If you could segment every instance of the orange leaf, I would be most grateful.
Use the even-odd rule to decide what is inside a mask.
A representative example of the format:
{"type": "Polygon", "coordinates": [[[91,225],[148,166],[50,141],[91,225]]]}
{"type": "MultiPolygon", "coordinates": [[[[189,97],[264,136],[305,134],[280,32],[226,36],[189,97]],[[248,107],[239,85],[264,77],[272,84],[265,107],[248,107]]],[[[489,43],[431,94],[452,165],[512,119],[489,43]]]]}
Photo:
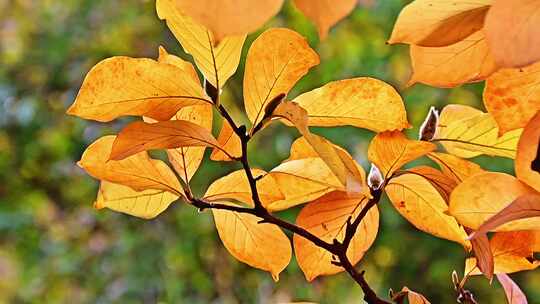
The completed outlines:
{"type": "Polygon", "coordinates": [[[386,181],[395,171],[400,169],[403,165],[432,151],[437,147],[433,144],[428,142],[411,140],[407,139],[404,134],[398,131],[386,132],[377,134],[370,143],[368,151],[368,159],[380,169],[386,181]]]}
{"type": "Polygon", "coordinates": [[[415,174],[421,176],[431,183],[432,186],[437,190],[444,200],[445,202],[449,202],[450,192],[456,187],[458,183],[453,179],[447,175],[440,171],[434,168],[426,166],[418,166],[404,171],[404,173],[415,174]]]}
{"type": "Polygon", "coordinates": [[[378,132],[390,130],[399,130],[409,127],[403,102],[401,97],[391,85],[379,80],[366,77],[355,78],[331,82],[321,87],[298,96],[294,100],[308,112],[309,120],[309,125],[327,127],[349,125],[378,132]]]}
{"type": "Polygon", "coordinates": [[[87,75],[73,105],[68,109],[67,113],[83,118],[106,122],[125,115],[146,116],[159,120],[168,120],[180,109],[186,106],[209,103],[204,94],[202,87],[190,76],[185,78],[180,76],[189,74],[186,70],[170,64],[160,63],[151,59],[122,57],[114,57],[103,60],[93,67],[87,75]]]}
{"type": "Polygon", "coordinates": [[[179,182],[171,169],[161,160],[151,159],[146,152],[141,152],[119,161],[108,160],[108,157],[111,152],[115,136],[105,136],[100,138],[90,145],[83,154],[78,164],[82,168],[89,174],[98,179],[120,184],[130,187],[137,191],[141,191],[151,189],[163,190],[181,196],[183,192],[179,182]]]}
{"type": "Polygon", "coordinates": [[[438,47],[447,46],[458,42],[464,39],[471,34],[482,29],[485,16],[493,0],[481,0],[477,1],[461,0],[449,2],[445,1],[429,0],[416,0],[403,8],[396,22],[391,36],[388,43],[404,43],[427,47],[438,47]]]}
{"type": "Polygon", "coordinates": [[[485,24],[485,31],[488,44],[497,64],[503,67],[517,68],[526,66],[540,60],[540,1],[536,0],[515,0],[511,1],[503,0],[494,0],[493,4],[486,17],[485,24]]]}
{"type": "Polygon", "coordinates": [[[477,31],[466,38],[454,44],[443,47],[424,47],[412,45],[410,51],[413,73],[409,81],[408,85],[419,83],[445,88],[458,86],[465,83],[474,82],[483,80],[497,70],[498,66],[496,65],[485,40],[485,37],[482,31],[477,31]]]}
{"type": "Polygon", "coordinates": [[[294,3],[300,11],[315,23],[317,26],[320,39],[324,40],[327,36],[329,29],[339,21],[348,15],[354,8],[358,0],[344,0],[340,1],[324,0],[319,0],[315,1],[309,0],[294,0],[294,3]]]}
{"type": "Polygon", "coordinates": [[[517,284],[506,274],[502,273],[497,274],[497,278],[503,287],[507,300],[509,304],[527,304],[528,302],[525,295],[521,290],[517,284]]]}
{"type": "Polygon", "coordinates": [[[501,133],[525,127],[527,123],[536,113],[540,108],[540,62],[527,67],[518,69],[503,69],[496,72],[487,79],[483,95],[484,104],[490,114],[492,114],[498,125],[501,133]]]}
{"type": "Polygon", "coordinates": [[[517,154],[515,164],[515,168],[516,176],[521,180],[537,190],[540,191],[540,112],[538,112],[529,122],[525,128],[523,133],[519,141],[517,154]]]}
{"type": "Polygon", "coordinates": [[[489,240],[487,235],[483,234],[483,235],[471,240],[472,248],[477,261],[476,265],[483,274],[490,280],[492,280],[494,272],[494,259],[489,240]]]}
{"type": "Polygon", "coordinates": [[[228,251],[237,259],[253,267],[268,271],[270,272],[273,278],[277,281],[279,277],[279,273],[289,264],[292,254],[292,250],[290,241],[280,228],[274,224],[264,223],[259,223],[260,218],[250,214],[234,212],[216,209],[212,209],[215,224],[221,239],[228,251]]]}
{"type": "Polygon", "coordinates": [[[183,70],[187,76],[191,77],[195,83],[200,83],[200,80],[196,70],[190,62],[184,60],[177,56],[169,54],[163,46],[159,46],[159,53],[158,62],[163,63],[170,64],[179,68],[183,70]]]}
{"type": "Polygon", "coordinates": [[[208,130],[198,125],[188,121],[178,120],[164,121],[155,123],[137,122],[132,123],[125,127],[117,136],[112,149],[110,157],[111,160],[120,160],[137,153],[144,151],[155,149],[168,149],[182,147],[204,146],[217,147],[220,145],[208,130]]]}
{"type": "Polygon", "coordinates": [[[466,160],[460,158],[450,154],[434,152],[430,152],[427,156],[438,164],[444,174],[451,178],[458,183],[460,183],[464,180],[473,175],[480,173],[485,172],[479,165],[473,162],[466,160]]]}
{"type": "Polygon", "coordinates": [[[246,110],[248,117],[255,127],[263,118],[267,104],[276,97],[281,94],[287,94],[297,81],[308,72],[309,69],[319,63],[319,57],[309,46],[305,38],[294,31],[282,28],[274,28],[266,31],[259,36],[253,43],[250,48],[247,56],[243,87],[244,87],[244,101],[246,110]]]}
{"type": "Polygon", "coordinates": [[[430,304],[430,302],[422,295],[416,292],[412,291],[406,287],[403,287],[402,291],[407,293],[407,299],[409,304],[430,304]]]}
{"type": "Polygon", "coordinates": [[[220,132],[217,139],[218,142],[221,147],[220,149],[216,148],[213,149],[211,154],[210,159],[216,161],[230,161],[234,160],[228,156],[241,157],[242,151],[241,140],[226,120],[223,120],[223,124],[220,132]],[[225,150],[228,154],[228,155],[224,152],[225,150]]]}
{"type": "MultiPolygon", "coordinates": [[[[296,220],[297,225],[305,229],[325,241],[331,242],[335,239],[342,241],[345,235],[346,225],[350,217],[353,222],[368,201],[366,197],[359,195],[352,195],[342,192],[335,191],[327,194],[305,206],[301,211],[296,220]]],[[[295,234],[293,238],[295,252],[299,266],[305,274],[307,280],[311,281],[321,275],[331,275],[345,270],[332,264],[332,254],[300,236],[295,234]]],[[[373,206],[365,216],[351,242],[347,255],[353,265],[359,261],[375,240],[378,229],[379,215],[377,207],[373,206]]]]}

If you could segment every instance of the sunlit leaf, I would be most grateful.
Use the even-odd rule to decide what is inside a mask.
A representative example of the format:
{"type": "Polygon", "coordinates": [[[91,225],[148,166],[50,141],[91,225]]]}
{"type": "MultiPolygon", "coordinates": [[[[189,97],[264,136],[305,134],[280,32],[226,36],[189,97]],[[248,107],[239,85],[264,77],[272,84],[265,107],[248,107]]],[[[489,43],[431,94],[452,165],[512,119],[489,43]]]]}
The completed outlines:
{"type": "MultiPolygon", "coordinates": [[[[298,216],[296,221],[297,225],[305,229],[325,241],[330,243],[335,239],[342,241],[345,235],[347,222],[350,218],[355,219],[369,200],[365,197],[360,195],[353,195],[338,191],[329,193],[305,206],[298,216]]],[[[311,281],[321,275],[330,275],[343,271],[343,268],[332,264],[332,254],[324,249],[317,246],[301,236],[295,234],[293,238],[295,254],[299,265],[305,275],[307,280],[311,281]]],[[[352,239],[347,255],[353,265],[359,261],[375,240],[378,229],[379,214],[376,205],[370,209],[363,219],[356,233],[352,239]]]]}
{"type": "Polygon", "coordinates": [[[241,157],[242,151],[241,140],[238,136],[234,131],[228,122],[224,120],[221,130],[218,136],[217,140],[221,148],[214,148],[210,157],[212,160],[219,161],[230,161],[234,160],[228,156],[241,157]],[[228,154],[224,153],[225,150],[228,154]]]}
{"type": "Polygon", "coordinates": [[[154,189],[149,189],[141,191],[136,191],[129,187],[118,184],[102,181],[98,193],[94,206],[97,209],[107,208],[119,212],[146,219],[150,219],[155,217],[164,211],[173,202],[179,198],[177,195],[166,191],[154,189]]]}
{"type": "Polygon", "coordinates": [[[274,28],[266,31],[259,36],[252,44],[247,55],[243,86],[244,88],[244,103],[248,117],[255,127],[263,118],[267,104],[276,97],[281,94],[287,94],[297,81],[308,72],[308,70],[319,63],[319,57],[309,46],[305,38],[294,31],[282,28],[274,28]]]}
{"type": "Polygon", "coordinates": [[[87,75],[73,105],[68,109],[67,113],[83,118],[106,122],[125,115],[145,116],[160,120],[167,120],[175,115],[178,110],[186,106],[209,103],[202,88],[186,70],[171,64],[160,63],[151,59],[122,57],[107,58],[94,66],[87,75]],[[182,78],[181,75],[188,75],[182,78]]]}
{"type": "Polygon", "coordinates": [[[105,136],[100,138],[90,145],[83,154],[78,164],[82,168],[89,174],[98,179],[120,184],[131,187],[135,190],[140,191],[151,189],[164,190],[180,196],[183,193],[180,184],[172,170],[161,160],[151,159],[146,152],[141,152],[119,161],[108,160],[111,152],[115,136],[105,136]]]}
{"type": "Polygon", "coordinates": [[[195,83],[200,83],[200,80],[196,70],[190,62],[184,60],[177,56],[168,53],[164,47],[160,45],[159,49],[159,53],[158,62],[163,63],[170,64],[175,66],[181,69],[185,72],[185,75],[191,77],[195,83]]]}
{"type": "Polygon", "coordinates": [[[503,67],[523,67],[540,60],[540,1],[536,0],[514,0],[510,1],[502,0],[494,0],[485,20],[485,31],[488,44],[497,64],[503,67]]]}
{"type": "Polygon", "coordinates": [[[484,172],[484,170],[477,164],[471,161],[465,160],[453,155],[444,153],[434,152],[430,152],[427,156],[434,161],[440,166],[442,172],[449,177],[453,179],[458,183],[460,183],[467,178],[473,175],[484,172]]]}
{"type": "MultiPolygon", "coordinates": [[[[192,55],[197,66],[205,77],[214,87],[221,88],[225,83],[235,72],[238,66],[241,54],[242,47],[245,39],[245,35],[238,35],[225,38],[216,46],[216,41],[211,33],[204,27],[182,13],[181,8],[180,1],[170,0],[157,0],[156,5],[157,13],[160,19],[166,20],[168,26],[180,43],[186,52],[192,55]]],[[[197,1],[193,2],[194,6],[202,5],[205,1],[197,1]]],[[[193,15],[197,11],[188,11],[193,15]]]]}
{"type": "Polygon", "coordinates": [[[457,242],[468,248],[471,244],[466,240],[467,236],[464,230],[452,216],[445,214],[448,208],[447,204],[437,189],[425,178],[416,174],[409,173],[392,178],[385,188],[387,194],[391,202],[401,215],[417,228],[435,236],[457,242]]]}
{"type": "Polygon", "coordinates": [[[402,291],[406,292],[407,294],[407,299],[409,304],[430,304],[430,302],[422,295],[407,288],[408,287],[403,287],[402,291]]]}
{"type": "Polygon", "coordinates": [[[494,259],[489,240],[486,234],[482,234],[482,235],[478,237],[471,240],[472,248],[475,257],[477,262],[476,266],[490,281],[493,277],[494,271],[494,259]]]}
{"type": "Polygon", "coordinates": [[[527,123],[536,113],[540,108],[540,62],[527,67],[518,69],[503,69],[496,72],[487,79],[483,95],[484,104],[488,112],[492,114],[498,125],[501,133],[516,129],[523,128],[527,123]]]}
{"type": "Polygon", "coordinates": [[[471,34],[482,29],[485,16],[493,0],[466,0],[448,1],[426,0],[416,0],[403,8],[395,24],[389,43],[404,43],[427,47],[438,47],[447,46],[458,42],[464,39],[471,34]]]}
{"type": "Polygon", "coordinates": [[[501,274],[497,274],[497,278],[503,287],[508,303],[509,304],[527,304],[528,302],[526,297],[519,287],[508,275],[504,273],[499,273],[501,274]]]}
{"type": "Polygon", "coordinates": [[[319,36],[321,40],[326,39],[329,29],[339,21],[348,15],[354,8],[357,3],[357,0],[343,0],[339,1],[325,0],[294,0],[294,3],[299,10],[317,25],[319,36]]]}
{"type": "Polygon", "coordinates": [[[421,176],[431,183],[432,186],[437,190],[444,200],[445,202],[449,202],[449,198],[451,193],[453,189],[457,186],[458,182],[442,172],[434,168],[427,166],[421,166],[408,169],[403,173],[410,174],[415,174],[421,176]]]}
{"type": "Polygon", "coordinates": [[[537,190],[540,191],[540,111],[532,118],[525,128],[518,145],[518,150],[515,163],[515,171],[518,178],[537,190]]]}
{"type": "Polygon", "coordinates": [[[309,125],[330,127],[335,126],[351,125],[356,127],[365,128],[377,132],[389,130],[399,130],[409,127],[403,102],[401,97],[392,86],[382,81],[372,78],[362,77],[331,82],[321,87],[298,96],[294,100],[308,112],[309,120],[309,125]]]}

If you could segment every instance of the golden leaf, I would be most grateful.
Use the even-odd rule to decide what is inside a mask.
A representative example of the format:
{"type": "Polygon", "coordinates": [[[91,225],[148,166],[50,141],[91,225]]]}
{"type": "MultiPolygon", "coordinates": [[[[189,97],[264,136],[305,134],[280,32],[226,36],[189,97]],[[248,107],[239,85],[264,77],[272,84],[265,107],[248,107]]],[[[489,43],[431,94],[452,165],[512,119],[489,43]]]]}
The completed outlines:
{"type": "Polygon", "coordinates": [[[436,152],[432,152],[426,155],[439,165],[443,173],[454,180],[458,183],[460,183],[467,178],[473,175],[480,173],[485,172],[479,165],[473,162],[459,158],[459,157],[449,154],[436,152]]]}
{"type": "Polygon", "coordinates": [[[294,0],[294,3],[299,10],[307,17],[317,25],[319,36],[321,40],[324,40],[327,36],[329,29],[339,21],[348,15],[354,8],[358,0],[343,0],[339,1],[325,0],[319,0],[315,1],[309,0],[294,0]]]}
{"type": "Polygon", "coordinates": [[[218,142],[221,147],[220,149],[216,148],[213,149],[211,154],[210,159],[216,161],[230,161],[234,160],[228,156],[241,157],[242,151],[241,140],[226,120],[223,120],[223,124],[220,132],[217,139],[218,142]],[[228,154],[224,153],[225,150],[228,154]]]}
{"type": "Polygon", "coordinates": [[[407,294],[407,299],[409,304],[430,304],[430,302],[422,295],[409,289],[408,287],[403,287],[402,292],[406,292],[407,294]]]}
{"type": "Polygon", "coordinates": [[[102,122],[110,121],[120,116],[130,115],[151,117],[157,120],[167,120],[174,116],[179,109],[186,106],[209,103],[204,94],[202,87],[191,77],[181,77],[181,75],[189,75],[186,70],[171,64],[160,63],[151,59],[122,57],[118,56],[106,59],[95,65],[86,76],[80,89],[75,101],[68,110],[68,114],[75,115],[85,119],[90,119],[102,122]]]}
{"type": "Polygon", "coordinates": [[[163,46],[159,46],[159,52],[158,63],[164,63],[176,66],[184,71],[185,75],[191,77],[195,83],[199,83],[200,85],[200,80],[196,70],[190,62],[184,60],[177,56],[169,54],[163,46]]]}
{"type": "MultiPolygon", "coordinates": [[[[334,239],[342,241],[345,235],[347,222],[350,218],[354,221],[368,201],[366,197],[359,195],[353,195],[342,192],[331,192],[308,204],[302,209],[296,220],[297,225],[307,230],[324,241],[331,243],[334,239]]],[[[332,264],[332,254],[324,249],[317,246],[301,236],[295,234],[293,238],[295,254],[300,267],[309,282],[321,275],[330,275],[343,271],[343,268],[332,264]]],[[[361,222],[356,233],[352,239],[347,255],[353,265],[358,262],[373,243],[377,234],[379,222],[379,213],[377,207],[373,205],[361,222]]]]}
{"type": "Polygon", "coordinates": [[[415,174],[421,176],[431,183],[432,186],[437,190],[444,200],[448,204],[450,195],[453,189],[457,186],[458,182],[449,176],[438,170],[434,168],[426,166],[418,166],[404,171],[404,173],[409,174],[415,174]]]}
{"type": "Polygon", "coordinates": [[[327,127],[349,125],[378,132],[389,130],[399,130],[409,127],[403,102],[401,97],[392,86],[382,81],[372,78],[362,77],[331,82],[319,88],[300,95],[293,100],[308,112],[309,119],[308,124],[314,126],[323,126],[327,127]]]}
{"type": "Polygon", "coordinates": [[[521,180],[538,191],[540,191],[540,111],[528,123],[519,141],[517,155],[515,163],[515,168],[516,176],[521,180]]]}

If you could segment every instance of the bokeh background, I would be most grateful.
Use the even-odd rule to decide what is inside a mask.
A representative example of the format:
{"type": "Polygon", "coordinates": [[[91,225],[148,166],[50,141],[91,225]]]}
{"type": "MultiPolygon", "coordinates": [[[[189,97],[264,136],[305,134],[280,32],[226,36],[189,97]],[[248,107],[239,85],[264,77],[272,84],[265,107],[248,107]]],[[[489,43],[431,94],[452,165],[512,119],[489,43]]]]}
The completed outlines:
{"type": "MultiPolygon", "coordinates": [[[[116,132],[129,118],[104,125],[65,115],[65,110],[73,101],[87,71],[100,60],[115,55],[156,58],[158,45],[164,45],[170,52],[189,59],[164,24],[157,19],[153,0],[0,0],[0,303],[278,303],[299,300],[323,303],[361,303],[361,291],[346,274],[320,278],[311,283],[306,282],[294,259],[275,284],[269,274],[248,267],[232,258],[221,244],[209,212],[198,213],[196,209],[176,203],[155,220],[147,221],[105,210],[97,211],[92,208],[98,183],[75,166],[85,147],[99,136],[116,132]]],[[[400,91],[406,103],[409,119],[415,127],[407,132],[414,136],[429,107],[433,105],[440,108],[449,102],[481,107],[482,83],[453,89],[436,89],[421,85],[404,88],[410,72],[407,46],[385,45],[398,13],[407,1],[391,0],[361,0],[356,10],[346,19],[333,28],[327,40],[319,41],[314,26],[288,0],[280,13],[265,26],[292,28],[307,37],[312,47],[320,54],[322,63],[301,80],[288,96],[292,97],[330,81],[357,76],[373,76],[391,83],[400,91]]],[[[454,268],[462,273],[465,254],[459,245],[420,232],[403,219],[386,200],[381,203],[381,227],[375,244],[360,263],[370,283],[383,295],[391,288],[398,290],[405,286],[423,293],[434,303],[456,303],[449,276],[454,268]]],[[[269,170],[288,156],[289,146],[298,133],[284,126],[276,124],[260,133],[250,148],[252,164],[269,170]]],[[[314,130],[348,149],[365,168],[369,167],[366,157],[367,146],[374,133],[360,129],[344,127],[314,130]]],[[[242,115],[243,59],[237,72],[227,85],[222,99],[238,121],[245,120],[242,115]]],[[[202,193],[211,181],[237,168],[207,159],[192,181],[197,193],[202,193]]],[[[501,287],[495,281],[491,287],[488,281],[477,276],[468,283],[481,303],[505,303],[501,287]]],[[[530,272],[512,275],[528,295],[531,303],[536,303],[540,297],[540,272],[530,272]]],[[[512,162],[501,158],[477,158],[484,168],[512,173],[512,162]]],[[[290,210],[280,215],[292,221],[298,210],[290,210]]],[[[243,50],[244,55],[258,32],[250,35],[243,50]]]]}

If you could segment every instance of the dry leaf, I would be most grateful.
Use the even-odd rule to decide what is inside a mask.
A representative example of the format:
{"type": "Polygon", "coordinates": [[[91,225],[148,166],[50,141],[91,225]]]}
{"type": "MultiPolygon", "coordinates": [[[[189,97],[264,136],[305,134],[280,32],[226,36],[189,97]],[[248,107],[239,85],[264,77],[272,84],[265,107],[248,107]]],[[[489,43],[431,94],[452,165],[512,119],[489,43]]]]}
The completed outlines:
{"type": "Polygon", "coordinates": [[[309,125],[330,127],[335,126],[351,125],[356,127],[365,128],[377,132],[392,130],[400,130],[409,126],[404,105],[401,97],[391,85],[379,80],[366,77],[362,77],[331,82],[321,87],[298,96],[294,100],[308,112],[309,118],[309,125]]]}
{"type": "Polygon", "coordinates": [[[207,146],[212,147],[219,147],[219,143],[206,128],[188,121],[177,120],[152,123],[142,122],[134,122],[126,126],[118,135],[113,145],[110,157],[111,160],[120,160],[140,152],[155,149],[168,149],[182,147],[207,146]]]}
{"type": "MultiPolygon", "coordinates": [[[[342,241],[345,235],[346,225],[349,218],[355,219],[369,200],[365,197],[360,195],[353,195],[343,192],[335,191],[325,195],[305,206],[301,211],[296,220],[297,225],[307,230],[318,237],[327,242],[331,242],[335,239],[342,241]]],[[[305,275],[307,280],[311,281],[321,275],[329,275],[344,271],[343,268],[332,264],[332,254],[324,249],[317,246],[301,236],[295,234],[293,238],[295,254],[299,265],[305,275]]],[[[375,240],[378,229],[379,215],[378,210],[375,205],[368,212],[362,221],[356,233],[346,254],[353,265],[359,261],[375,240]]]]}
{"type": "Polygon", "coordinates": [[[97,209],[107,208],[119,212],[146,219],[150,219],[154,218],[165,210],[173,202],[179,198],[177,195],[166,191],[154,189],[149,189],[141,191],[136,191],[129,187],[118,184],[102,181],[99,190],[94,206],[97,209]]]}
{"type": "Polygon", "coordinates": [[[471,240],[472,248],[477,261],[476,265],[483,274],[491,281],[493,277],[494,271],[494,259],[489,240],[487,235],[483,234],[483,235],[471,240]]]}
{"type": "Polygon", "coordinates": [[[294,0],[294,3],[299,10],[317,25],[319,36],[321,40],[324,40],[327,36],[329,29],[339,21],[348,15],[354,8],[358,0],[343,0],[339,1],[325,0],[294,0]]]}
{"type": "Polygon", "coordinates": [[[479,165],[473,162],[459,158],[459,157],[449,154],[436,152],[432,152],[426,155],[439,165],[443,173],[458,183],[460,183],[467,178],[473,175],[480,173],[485,172],[479,165]]]}
{"type": "MultiPolygon", "coordinates": [[[[465,226],[476,230],[487,220],[499,212],[520,196],[531,193],[535,193],[535,191],[514,177],[505,173],[487,172],[472,176],[464,181],[455,188],[451,195],[449,209],[449,213],[457,219],[459,223],[465,226]]],[[[517,227],[521,230],[526,229],[537,229],[539,224],[527,219],[509,223],[496,229],[498,231],[510,231],[517,227]]]]}
{"type": "Polygon", "coordinates": [[[407,297],[408,301],[409,304],[430,304],[430,302],[422,295],[416,292],[412,291],[406,287],[403,287],[402,291],[407,293],[407,297]]]}
{"type": "Polygon", "coordinates": [[[488,112],[492,114],[498,125],[501,133],[525,127],[527,123],[536,113],[540,108],[540,62],[527,67],[518,69],[503,69],[496,72],[487,79],[483,95],[484,104],[488,112]]]}
{"type": "Polygon", "coordinates": [[[447,204],[444,199],[433,185],[426,179],[420,175],[408,173],[398,176],[390,180],[385,189],[390,200],[399,213],[418,229],[438,237],[457,242],[469,249],[471,245],[467,240],[467,235],[463,229],[452,216],[445,214],[448,208],[447,204]]]}
{"type": "Polygon", "coordinates": [[[368,158],[372,163],[376,164],[383,174],[386,180],[396,171],[400,169],[403,165],[428,153],[435,150],[436,146],[430,142],[411,140],[407,139],[404,134],[398,131],[386,132],[377,134],[370,143],[368,151],[368,158]]]}
{"type": "Polygon", "coordinates": [[[78,164],[82,168],[89,174],[98,179],[120,184],[131,187],[135,190],[140,191],[151,189],[163,190],[181,196],[183,192],[179,182],[171,169],[161,160],[151,159],[146,152],[141,152],[119,161],[108,160],[111,152],[115,136],[105,136],[100,138],[90,145],[83,154],[78,164]]]}
{"type": "Polygon", "coordinates": [[[448,1],[426,0],[416,0],[403,8],[396,22],[391,36],[388,43],[404,43],[427,47],[441,47],[450,45],[458,42],[466,38],[471,34],[482,29],[485,16],[493,0],[466,0],[448,1]]]}
{"type": "Polygon", "coordinates": [[[297,81],[308,72],[309,69],[319,63],[319,57],[309,46],[305,38],[294,31],[282,28],[274,28],[266,31],[259,36],[252,44],[247,55],[243,86],[244,88],[244,101],[247,115],[255,127],[263,118],[264,114],[264,110],[268,103],[280,94],[287,94],[297,81]]]}
{"type": "Polygon", "coordinates": [[[241,140],[226,120],[223,120],[222,128],[218,136],[217,140],[221,148],[214,148],[210,157],[211,160],[218,161],[230,161],[234,160],[228,156],[233,156],[238,158],[241,157],[242,151],[241,140]],[[224,153],[225,150],[228,154],[224,153]]]}
{"type": "MultiPolygon", "coordinates": [[[[245,37],[245,35],[238,35],[225,38],[216,46],[216,40],[210,32],[204,27],[182,13],[181,8],[180,1],[170,0],[157,0],[156,5],[157,13],[160,19],[166,20],[168,26],[174,35],[178,40],[186,52],[192,55],[197,66],[208,81],[215,87],[222,88],[225,83],[235,72],[238,66],[245,37]]],[[[206,1],[195,1],[195,5],[199,5],[206,1]]],[[[195,13],[195,11],[185,11],[191,13],[195,13]]]]}
{"type": "Polygon", "coordinates": [[[480,81],[485,79],[497,70],[498,66],[496,65],[485,40],[485,37],[482,31],[477,31],[466,38],[454,44],[443,47],[424,47],[412,45],[410,51],[413,73],[408,84],[409,86],[416,83],[421,83],[433,86],[446,88],[458,86],[465,83],[480,81]]]}
{"type": "Polygon", "coordinates": [[[513,68],[526,66],[540,60],[540,1],[536,0],[494,0],[493,4],[486,17],[485,24],[485,31],[488,44],[497,64],[503,67],[508,67],[513,68]]]}
{"type": "Polygon", "coordinates": [[[525,128],[518,145],[518,150],[515,163],[515,168],[516,176],[521,180],[537,190],[540,191],[540,112],[538,112],[529,122],[525,128]]]}
{"type": "Polygon", "coordinates": [[[292,254],[292,250],[290,241],[280,228],[274,224],[266,223],[259,223],[260,219],[254,215],[223,210],[216,209],[212,209],[215,224],[221,239],[228,251],[237,259],[253,267],[269,271],[276,282],[279,278],[279,273],[289,264],[292,254]]]}
{"type": "Polygon", "coordinates": [[[499,273],[501,274],[497,274],[497,278],[503,287],[508,303],[509,304],[527,304],[528,302],[526,297],[519,287],[508,275],[504,273],[499,273]]]}
{"type": "Polygon", "coordinates": [[[193,105],[209,103],[200,84],[191,77],[180,77],[184,75],[189,75],[189,72],[172,64],[160,63],[151,59],[122,57],[118,56],[106,59],[94,66],[87,75],[73,105],[68,109],[67,113],[86,119],[96,120],[102,122],[110,121],[120,116],[130,115],[151,117],[157,120],[167,120],[174,116],[182,107],[193,105]]]}
{"type": "Polygon", "coordinates": [[[216,38],[216,41],[222,41],[223,37],[250,33],[258,29],[272,17],[278,13],[284,0],[259,0],[255,1],[249,0],[222,1],[206,0],[190,1],[192,0],[176,0],[175,3],[178,9],[188,15],[211,31],[216,38]]]}

